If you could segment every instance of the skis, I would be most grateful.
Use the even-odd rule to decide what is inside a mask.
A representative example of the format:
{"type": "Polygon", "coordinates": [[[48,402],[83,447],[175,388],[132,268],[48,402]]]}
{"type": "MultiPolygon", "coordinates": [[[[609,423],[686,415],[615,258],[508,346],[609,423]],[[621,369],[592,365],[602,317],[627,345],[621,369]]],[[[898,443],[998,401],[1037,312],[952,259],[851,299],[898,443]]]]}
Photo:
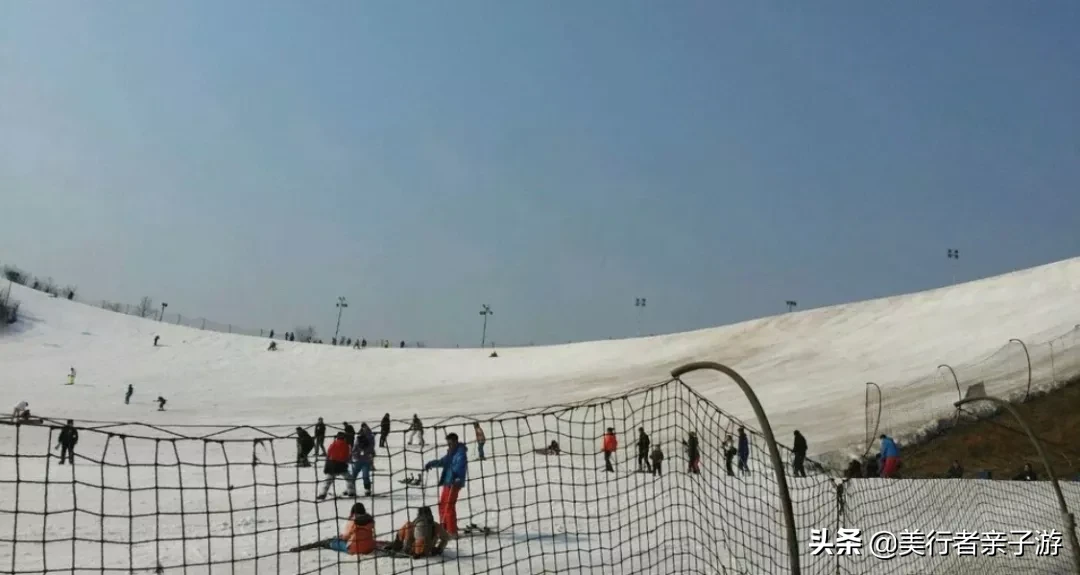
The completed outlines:
{"type": "Polygon", "coordinates": [[[490,536],[498,532],[486,526],[479,526],[473,523],[471,523],[459,532],[461,536],[490,536]]]}

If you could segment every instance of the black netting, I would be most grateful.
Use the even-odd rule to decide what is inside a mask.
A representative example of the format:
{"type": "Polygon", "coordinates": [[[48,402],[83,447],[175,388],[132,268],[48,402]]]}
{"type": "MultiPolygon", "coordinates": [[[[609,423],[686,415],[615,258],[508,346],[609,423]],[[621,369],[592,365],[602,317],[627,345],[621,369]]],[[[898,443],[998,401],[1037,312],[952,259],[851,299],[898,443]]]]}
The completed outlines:
{"type": "MultiPolygon", "coordinates": [[[[536,410],[438,421],[424,431],[425,445],[409,445],[408,423],[395,423],[385,448],[377,449],[371,496],[345,496],[346,480],[335,481],[325,502],[314,499],[324,477],[321,457],[311,467],[298,467],[295,435],[291,428],[160,427],[80,422],[74,465],[61,464],[57,442],[62,421],[0,426],[0,573],[399,573],[403,572],[524,573],[595,571],[617,573],[779,573],[788,570],[787,547],[777,486],[763,439],[747,426],[750,452],[747,472],[739,472],[737,455],[731,462],[736,475],[728,477],[721,445],[729,434],[735,440],[739,423],[675,379],[619,397],[536,410]],[[456,504],[459,535],[438,558],[411,558],[350,555],[320,548],[294,552],[295,547],[331,539],[342,530],[353,501],[363,502],[375,520],[376,539],[387,543],[421,505],[429,505],[439,518],[438,470],[423,472],[424,463],[443,454],[445,434],[457,432],[469,450],[468,480],[456,504]],[[648,471],[649,458],[638,472],[636,439],[642,427],[665,456],[658,476],[648,471]],[[606,427],[616,428],[619,446],[613,457],[614,472],[606,472],[601,445],[606,427]],[[692,431],[698,434],[701,455],[700,474],[692,473],[683,443],[692,431]],[[479,459],[473,423],[486,433],[485,459],[479,459]],[[541,451],[554,440],[561,446],[558,456],[541,451]],[[404,479],[420,475],[424,486],[407,486],[404,479]],[[467,533],[473,524],[489,533],[467,533]]],[[[808,461],[808,477],[790,479],[800,532],[837,523],[834,482],[808,461]]],[[[835,559],[804,555],[804,573],[835,573],[835,559]]]]}

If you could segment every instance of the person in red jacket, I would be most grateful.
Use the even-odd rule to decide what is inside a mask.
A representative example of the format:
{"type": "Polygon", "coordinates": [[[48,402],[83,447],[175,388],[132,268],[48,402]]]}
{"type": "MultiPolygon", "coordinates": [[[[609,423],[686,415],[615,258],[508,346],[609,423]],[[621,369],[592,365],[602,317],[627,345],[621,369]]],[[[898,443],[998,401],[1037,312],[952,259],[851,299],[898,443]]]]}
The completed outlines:
{"type": "Polygon", "coordinates": [[[614,470],[612,459],[613,455],[617,449],[618,444],[614,428],[609,427],[603,438],[602,449],[604,454],[605,466],[605,472],[613,472],[614,470]]]}
{"type": "Polygon", "coordinates": [[[324,470],[325,479],[322,484],[316,499],[321,500],[325,499],[330,488],[336,478],[341,477],[347,481],[345,496],[355,496],[355,478],[349,472],[348,465],[350,458],[350,447],[346,440],[346,434],[339,431],[328,449],[324,470]]]}

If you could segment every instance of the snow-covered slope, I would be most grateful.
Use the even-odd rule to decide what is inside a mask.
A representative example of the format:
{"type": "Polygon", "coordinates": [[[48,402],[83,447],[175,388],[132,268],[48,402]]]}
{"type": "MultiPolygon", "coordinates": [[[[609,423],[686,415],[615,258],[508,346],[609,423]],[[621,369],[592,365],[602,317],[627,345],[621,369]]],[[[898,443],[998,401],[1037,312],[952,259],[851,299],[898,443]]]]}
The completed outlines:
{"type": "MultiPolygon", "coordinates": [[[[267,340],[157,323],[47,296],[15,285],[11,295],[22,302],[23,321],[0,337],[0,394],[10,406],[25,398],[35,413],[86,420],[137,420],[155,423],[260,424],[310,423],[319,415],[330,421],[376,421],[386,410],[400,418],[500,411],[579,400],[665,379],[672,368],[688,361],[715,360],[737,369],[754,386],[780,438],[786,442],[796,427],[809,438],[812,453],[821,454],[861,444],[864,434],[864,383],[872,380],[884,387],[888,412],[883,418],[894,433],[925,423],[931,409],[947,409],[956,389],[929,376],[940,363],[963,364],[998,349],[1013,337],[1037,343],[1065,333],[1077,324],[1080,299],[1080,257],[970,283],[924,292],[782,315],[712,329],[646,338],[500,350],[497,360],[478,350],[370,349],[362,351],[328,346],[279,342],[279,353],[267,353],[267,340]],[[168,399],[168,412],[156,412],[151,400],[161,394],[168,399]],[[127,384],[136,386],[132,405],[124,405],[122,399],[127,384]],[[71,366],[78,371],[76,386],[63,386],[71,366]],[[154,334],[161,335],[161,348],[151,346],[154,334]],[[891,390],[904,392],[889,400],[891,390]]],[[[684,379],[727,411],[753,422],[752,410],[736,387],[719,376],[695,374],[684,379]]],[[[1027,375],[1011,387],[1023,389],[1027,375]]]]}

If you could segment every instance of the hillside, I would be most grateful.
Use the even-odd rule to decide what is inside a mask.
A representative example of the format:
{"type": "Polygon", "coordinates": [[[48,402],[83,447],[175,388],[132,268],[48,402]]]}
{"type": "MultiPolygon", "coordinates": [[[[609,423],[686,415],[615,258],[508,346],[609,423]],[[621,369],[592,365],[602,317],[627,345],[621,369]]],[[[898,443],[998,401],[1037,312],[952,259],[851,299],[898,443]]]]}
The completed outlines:
{"type": "MultiPolygon", "coordinates": [[[[500,350],[496,360],[476,350],[368,349],[364,351],[279,341],[280,352],[267,353],[265,339],[203,331],[131,317],[60,299],[15,286],[11,295],[22,302],[22,321],[0,338],[0,391],[10,404],[25,398],[35,412],[78,419],[135,420],[164,423],[270,424],[307,423],[322,415],[329,421],[377,420],[386,410],[402,420],[415,412],[430,420],[445,415],[511,410],[612,394],[668,378],[670,369],[685,362],[707,359],[726,363],[742,373],[755,388],[781,440],[789,443],[792,431],[799,428],[809,439],[812,456],[862,449],[865,432],[865,381],[876,381],[884,390],[883,430],[901,436],[949,407],[956,395],[954,384],[944,382],[934,368],[942,362],[957,366],[964,386],[987,374],[965,372],[962,367],[1000,349],[1013,337],[1036,344],[1070,331],[1078,319],[1064,311],[1080,305],[1080,258],[936,290],[775,316],[717,328],[646,338],[500,350]],[[169,399],[169,412],[154,412],[150,401],[160,394],[169,399]],[[137,389],[132,405],[124,406],[121,395],[129,383],[137,389]],[[78,370],[77,386],[63,386],[70,366],[78,370]],[[162,347],[152,347],[153,335],[161,334],[162,347]]],[[[724,409],[753,422],[752,412],[736,386],[713,375],[691,375],[685,380],[724,409]]],[[[1021,354],[998,366],[990,393],[1007,394],[1027,385],[1021,354]]],[[[1080,369],[1076,353],[1058,359],[1057,374],[1080,369]]],[[[1036,382],[1044,382],[1050,364],[1035,357],[1036,382]]]]}

